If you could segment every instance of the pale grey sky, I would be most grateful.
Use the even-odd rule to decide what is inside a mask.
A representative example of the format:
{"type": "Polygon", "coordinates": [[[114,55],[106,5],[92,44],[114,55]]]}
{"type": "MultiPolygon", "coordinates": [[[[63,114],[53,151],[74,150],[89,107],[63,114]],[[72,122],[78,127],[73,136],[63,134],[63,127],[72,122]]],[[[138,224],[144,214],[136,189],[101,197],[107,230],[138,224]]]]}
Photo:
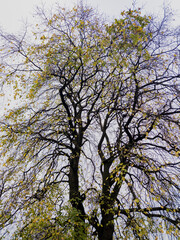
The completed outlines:
{"type": "MultiPolygon", "coordinates": [[[[0,0],[0,29],[2,28],[5,32],[10,33],[16,33],[23,29],[23,22],[33,23],[32,22],[36,23],[36,18],[32,17],[35,10],[36,6],[42,6],[44,3],[46,7],[50,8],[57,3],[63,7],[67,7],[72,8],[79,0],[0,0]]],[[[161,11],[164,3],[166,6],[170,6],[175,11],[178,16],[175,16],[176,21],[176,25],[180,25],[180,0],[82,0],[86,4],[86,3],[91,6],[98,9],[100,12],[104,13],[112,18],[114,17],[118,17],[122,11],[132,7],[132,3],[136,1],[136,6],[144,9],[144,12],[154,13],[159,15],[161,8],[161,11]]],[[[4,97],[3,103],[8,103],[7,99],[4,97]]],[[[1,106],[1,100],[0,103],[1,106]]]]}
{"type": "MultiPolygon", "coordinates": [[[[48,8],[57,2],[64,7],[71,7],[80,0],[0,0],[0,27],[4,30],[8,32],[16,32],[21,29],[22,21],[26,21],[31,22],[36,19],[32,19],[32,13],[34,12],[35,6],[45,4],[48,8]]],[[[99,9],[100,12],[102,12],[111,17],[118,17],[119,13],[124,9],[131,8],[133,0],[84,0],[84,2],[94,7],[99,9]]],[[[180,24],[180,0],[134,0],[134,1],[138,7],[143,7],[146,12],[157,13],[159,14],[160,10],[164,3],[169,6],[171,6],[174,11],[179,15],[175,17],[177,24],[180,24]]]]}

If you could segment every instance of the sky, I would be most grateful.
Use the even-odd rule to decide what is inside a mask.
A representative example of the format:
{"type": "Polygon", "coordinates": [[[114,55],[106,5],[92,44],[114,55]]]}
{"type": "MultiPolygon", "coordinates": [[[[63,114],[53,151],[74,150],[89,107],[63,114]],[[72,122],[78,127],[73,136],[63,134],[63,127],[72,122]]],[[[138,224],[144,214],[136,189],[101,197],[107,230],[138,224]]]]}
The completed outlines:
{"type": "MultiPolygon", "coordinates": [[[[43,4],[48,7],[52,6],[57,2],[64,7],[70,7],[70,8],[80,0],[0,0],[0,28],[9,33],[15,33],[21,30],[24,22],[32,23],[36,19],[31,16],[35,10],[36,6],[40,6],[43,4]]],[[[174,10],[176,15],[175,18],[177,25],[180,24],[180,0],[84,0],[84,2],[93,7],[97,8],[101,12],[111,17],[118,17],[121,11],[126,10],[124,9],[132,8],[132,2],[136,2],[136,6],[144,9],[144,12],[148,13],[148,12],[157,14],[159,15],[164,3],[167,6],[171,6],[172,10],[174,10]]]]}
{"type": "MultiPolygon", "coordinates": [[[[32,17],[33,13],[35,10],[36,6],[41,6],[44,4],[49,8],[57,2],[64,7],[73,7],[79,0],[0,0],[0,29],[2,28],[5,32],[12,33],[16,33],[22,29],[25,22],[29,23],[36,22],[35,18],[32,17]]],[[[122,0],[84,0],[84,2],[93,7],[98,9],[101,12],[111,17],[118,17],[120,14],[120,12],[129,8],[132,8],[132,2],[136,2],[136,6],[142,8],[145,13],[153,13],[159,15],[162,11],[163,5],[170,7],[175,13],[174,17],[176,25],[180,25],[180,0],[122,0]]],[[[7,98],[4,98],[2,103],[0,100],[1,109],[0,112],[2,115],[2,104],[7,103],[7,98]]]]}
{"type": "MultiPolygon", "coordinates": [[[[57,3],[61,6],[67,8],[71,8],[79,2],[77,1],[82,1],[87,4],[97,9],[100,13],[104,13],[105,15],[110,17],[110,19],[116,18],[120,15],[121,11],[126,10],[133,7],[132,2],[136,3],[136,7],[139,7],[143,9],[143,13],[147,14],[149,13],[159,15],[162,11],[163,5],[170,7],[174,12],[175,25],[180,25],[180,0],[0,0],[0,28],[7,33],[11,33],[15,34],[22,33],[24,28],[23,27],[25,23],[31,24],[32,23],[37,24],[36,19],[33,15],[37,6],[45,5],[45,8],[50,8],[57,3]]],[[[9,90],[7,95],[6,93],[5,96],[0,98],[0,107],[1,105],[0,116],[3,112],[2,109],[10,108],[13,104],[12,96],[9,90]]]]}

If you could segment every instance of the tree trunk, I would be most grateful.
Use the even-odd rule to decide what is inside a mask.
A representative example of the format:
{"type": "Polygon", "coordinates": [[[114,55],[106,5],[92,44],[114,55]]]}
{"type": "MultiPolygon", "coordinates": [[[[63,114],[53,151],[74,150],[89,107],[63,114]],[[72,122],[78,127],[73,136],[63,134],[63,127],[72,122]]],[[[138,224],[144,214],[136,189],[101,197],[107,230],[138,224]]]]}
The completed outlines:
{"type": "Polygon", "coordinates": [[[73,158],[70,163],[69,182],[69,186],[70,190],[69,193],[69,197],[72,207],[76,209],[78,211],[78,215],[74,223],[74,232],[73,239],[76,240],[80,240],[82,239],[82,235],[85,235],[86,233],[85,224],[85,213],[84,209],[82,196],[80,195],[79,188],[78,169],[78,165],[79,159],[77,158],[73,158]]]}
{"type": "Polygon", "coordinates": [[[102,220],[101,223],[102,227],[101,227],[99,232],[98,235],[98,239],[101,240],[112,240],[113,238],[114,229],[114,225],[113,214],[111,213],[104,215],[102,220]]]}

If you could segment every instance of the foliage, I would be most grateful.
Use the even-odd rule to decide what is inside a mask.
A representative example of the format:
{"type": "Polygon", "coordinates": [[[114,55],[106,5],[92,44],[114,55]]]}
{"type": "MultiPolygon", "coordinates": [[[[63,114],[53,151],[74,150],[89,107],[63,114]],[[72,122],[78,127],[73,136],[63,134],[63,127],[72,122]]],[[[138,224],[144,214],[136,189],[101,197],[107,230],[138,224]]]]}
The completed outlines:
{"type": "Polygon", "coordinates": [[[43,208],[48,204],[41,200],[40,204],[36,202],[29,210],[28,215],[27,213],[28,219],[27,223],[27,218],[23,224],[25,227],[19,226],[15,233],[13,238],[14,240],[19,239],[27,240],[30,239],[50,239],[52,240],[57,239],[68,240],[72,239],[76,237],[77,231],[78,228],[78,238],[81,240],[90,239],[92,238],[88,238],[88,232],[87,230],[88,224],[81,221],[79,217],[79,213],[76,209],[72,209],[70,206],[66,207],[59,212],[57,211],[56,216],[52,216],[53,209],[49,208],[49,209],[43,208]]]}
{"type": "Polygon", "coordinates": [[[141,14],[140,10],[130,10],[122,12],[120,19],[115,19],[113,23],[107,23],[92,9],[82,5],[69,10],[59,8],[50,18],[43,9],[39,9],[40,20],[31,36],[17,37],[1,33],[2,40],[1,59],[1,82],[5,87],[12,86],[16,107],[7,111],[1,121],[1,162],[0,179],[1,183],[0,224],[2,235],[7,236],[9,230],[14,226],[16,239],[97,239],[101,240],[122,239],[158,239],[158,235],[165,234],[178,240],[179,232],[179,182],[180,126],[178,56],[178,31],[169,30],[167,14],[160,22],[141,14]]]}

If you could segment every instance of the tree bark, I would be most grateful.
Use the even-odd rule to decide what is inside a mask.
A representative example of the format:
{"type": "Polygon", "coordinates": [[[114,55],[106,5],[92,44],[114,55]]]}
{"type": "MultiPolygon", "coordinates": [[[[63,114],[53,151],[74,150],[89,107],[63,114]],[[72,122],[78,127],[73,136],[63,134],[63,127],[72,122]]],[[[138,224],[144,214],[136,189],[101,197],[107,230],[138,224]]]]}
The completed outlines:
{"type": "Polygon", "coordinates": [[[86,233],[85,224],[84,226],[85,220],[85,213],[83,204],[83,200],[80,194],[79,189],[78,169],[79,160],[79,156],[77,157],[73,157],[70,161],[69,183],[69,189],[70,187],[69,196],[69,197],[72,207],[76,209],[78,212],[79,213],[77,217],[75,222],[73,223],[74,225],[74,233],[73,238],[74,240],[78,240],[82,239],[82,234],[84,234],[86,233]]]}
{"type": "Polygon", "coordinates": [[[113,239],[114,227],[114,222],[113,218],[114,214],[110,213],[104,215],[102,220],[101,223],[102,226],[99,231],[98,235],[98,239],[101,240],[111,240],[113,239]]]}
{"type": "Polygon", "coordinates": [[[101,209],[102,216],[101,225],[98,232],[98,236],[99,240],[111,240],[113,239],[114,227],[114,214],[113,210],[114,202],[113,198],[111,197],[110,190],[111,186],[110,179],[110,175],[109,170],[112,163],[111,161],[107,161],[105,162],[104,163],[104,171],[102,171],[103,183],[102,190],[101,209]]]}

